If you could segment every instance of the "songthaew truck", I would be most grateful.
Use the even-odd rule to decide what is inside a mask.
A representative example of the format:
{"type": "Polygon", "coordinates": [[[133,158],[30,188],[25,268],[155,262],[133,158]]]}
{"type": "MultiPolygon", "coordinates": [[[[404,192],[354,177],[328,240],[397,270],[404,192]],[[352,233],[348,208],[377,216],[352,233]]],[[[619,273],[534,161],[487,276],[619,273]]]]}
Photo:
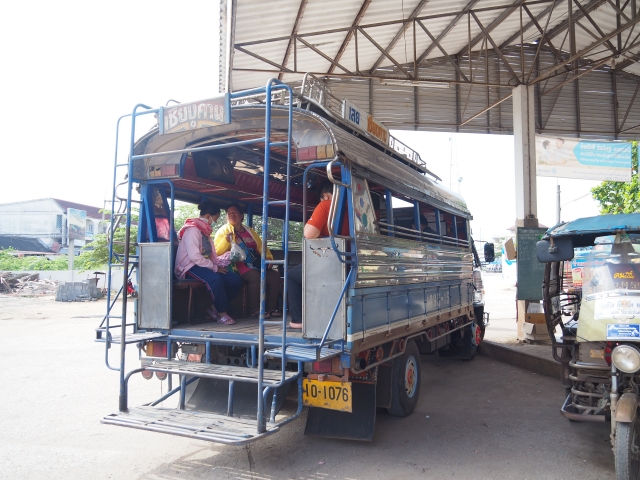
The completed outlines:
{"type": "Polygon", "coordinates": [[[372,440],[378,407],[400,417],[411,415],[419,399],[421,372],[420,354],[435,353],[472,360],[489,320],[484,308],[480,263],[470,231],[470,213],[462,197],[444,187],[417,153],[398,140],[379,122],[351,102],[335,98],[321,81],[309,74],[296,87],[271,79],[265,87],[221,95],[204,101],[153,108],[138,104],[126,118],[131,122],[129,157],[115,159],[113,198],[117,207],[111,221],[109,280],[117,268],[122,269],[125,286],[131,278],[139,295],[130,300],[122,290],[109,298],[107,313],[97,329],[97,341],[104,343],[106,365],[120,374],[119,408],[101,419],[105,423],[240,446],[273,434],[308,408],[306,434],[336,438],[372,440]],[[176,201],[198,204],[207,199],[224,207],[233,202],[243,207],[246,225],[256,227],[261,238],[261,307],[258,319],[248,315],[246,285],[231,302],[234,325],[217,324],[205,315],[212,298],[202,282],[192,279],[179,279],[172,273],[179,241],[175,227],[176,201]],[[327,237],[308,240],[297,235],[318,202],[316,186],[327,180],[333,185],[327,237]],[[288,269],[303,264],[303,329],[289,329],[287,315],[288,269]],[[167,381],[168,391],[156,400],[138,407],[129,404],[129,379],[135,374],[167,381]],[[281,318],[265,315],[266,270],[276,267],[282,279],[281,318]],[[136,125],[141,116],[155,115],[158,124],[138,139],[136,125]],[[140,362],[132,366],[125,363],[127,345],[138,350],[140,362]],[[138,207],[137,238],[131,239],[132,209],[138,207]],[[114,239],[118,228],[125,228],[123,246],[114,239]],[[127,314],[128,302],[134,301],[134,315],[127,314]]]}

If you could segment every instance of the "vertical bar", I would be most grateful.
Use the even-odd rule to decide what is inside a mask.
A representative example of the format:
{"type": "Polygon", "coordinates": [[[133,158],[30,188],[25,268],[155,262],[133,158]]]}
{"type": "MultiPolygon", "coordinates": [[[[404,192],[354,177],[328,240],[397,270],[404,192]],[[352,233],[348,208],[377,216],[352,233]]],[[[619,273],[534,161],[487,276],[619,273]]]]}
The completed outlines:
{"type": "Polygon", "coordinates": [[[254,221],[253,223],[254,208],[252,204],[248,204],[247,207],[247,220],[248,218],[247,225],[251,228],[253,228],[254,221]]]}
{"type": "Polygon", "coordinates": [[[355,52],[356,74],[360,74],[359,64],[358,45],[358,30],[356,27],[354,30],[355,50],[355,52]]]}
{"type": "Polygon", "coordinates": [[[270,417],[270,422],[275,423],[275,419],[277,406],[277,399],[278,389],[274,387],[273,392],[271,408],[270,417]]]}
{"type": "MultiPolygon", "coordinates": [[[[123,269],[123,291],[126,292],[126,287],[129,275],[129,256],[131,223],[131,208],[133,176],[133,163],[131,160],[134,154],[135,142],[135,121],[137,114],[137,109],[141,107],[149,109],[149,107],[139,104],[133,108],[130,141],[130,152],[128,164],[128,172],[127,193],[126,214],[123,269]]],[[[121,335],[120,350],[120,383],[119,410],[123,412],[127,411],[127,394],[125,380],[125,363],[126,341],[126,330],[127,296],[125,292],[122,297],[121,335]]]]}
{"type": "Polygon", "coordinates": [[[413,27],[413,54],[414,74],[414,78],[417,82],[418,78],[417,54],[416,39],[416,23],[415,18],[412,23],[413,27]]]}
{"type": "Polygon", "coordinates": [[[233,414],[233,410],[234,388],[234,382],[233,380],[229,380],[228,399],[228,403],[227,416],[232,418],[233,414]]]}
{"type": "MultiPolygon", "coordinates": [[[[455,89],[456,113],[456,130],[455,128],[456,133],[459,132],[461,120],[460,109],[460,85],[461,84],[457,83],[460,79],[459,71],[456,68],[455,75],[456,82],[455,89]]],[[[456,63],[460,66],[460,58],[457,54],[455,58],[456,63]]]]}
{"type": "Polygon", "coordinates": [[[436,233],[440,236],[442,235],[441,230],[441,220],[440,211],[439,209],[435,209],[436,229],[435,228],[436,233]]]}
{"type": "Polygon", "coordinates": [[[186,391],[186,375],[180,375],[180,392],[179,403],[179,407],[180,411],[185,409],[186,391]]]}
{"type": "Polygon", "coordinates": [[[392,194],[389,189],[385,189],[385,194],[386,216],[386,222],[389,226],[388,236],[394,236],[394,222],[392,204],[392,194]]]}
{"type": "MultiPolygon", "coordinates": [[[[421,220],[420,216],[419,203],[418,201],[414,201],[414,218],[415,230],[422,232],[421,225],[421,220]]],[[[422,235],[420,232],[420,240],[422,240],[422,235]]]]}
{"type": "Polygon", "coordinates": [[[413,86],[414,94],[414,130],[418,131],[418,126],[420,122],[419,119],[419,95],[418,88],[420,87],[415,86],[414,88],[413,86]]]}
{"type": "Polygon", "coordinates": [[[369,80],[369,111],[370,115],[374,116],[374,111],[373,90],[373,80],[371,77],[369,80]]]}
{"type": "Polygon", "coordinates": [[[211,364],[211,344],[210,342],[206,342],[205,347],[205,360],[207,364],[211,364]]]}
{"type": "Polygon", "coordinates": [[[473,72],[472,63],[471,40],[471,12],[469,11],[467,15],[468,23],[468,48],[467,52],[469,57],[469,77],[471,84],[473,81],[473,72]]]}
{"type": "Polygon", "coordinates": [[[455,239],[456,237],[456,245],[458,242],[457,243],[458,236],[457,221],[457,217],[456,215],[452,215],[453,225],[453,235],[455,239]]]}
{"type": "Polygon", "coordinates": [[[613,87],[614,99],[613,105],[614,113],[614,118],[615,138],[617,141],[620,129],[619,122],[619,107],[618,100],[617,77],[617,71],[612,68],[611,73],[613,87]]]}

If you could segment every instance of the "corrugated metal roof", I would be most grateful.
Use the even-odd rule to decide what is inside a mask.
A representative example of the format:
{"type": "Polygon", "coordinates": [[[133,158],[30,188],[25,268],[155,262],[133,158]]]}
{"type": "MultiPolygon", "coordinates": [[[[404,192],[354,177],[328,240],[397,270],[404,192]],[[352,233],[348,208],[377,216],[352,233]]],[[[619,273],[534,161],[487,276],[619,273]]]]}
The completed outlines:
{"type": "Polygon", "coordinates": [[[621,6],[624,15],[618,16],[613,5],[605,0],[579,0],[572,12],[576,43],[571,48],[567,2],[562,0],[275,0],[266,3],[253,0],[221,0],[221,12],[237,12],[221,30],[222,60],[229,61],[229,76],[221,67],[221,89],[229,80],[234,91],[264,85],[269,78],[280,76],[286,82],[300,81],[306,72],[324,76],[334,95],[347,98],[374,115],[389,128],[500,133],[512,133],[511,101],[484,112],[489,107],[507,96],[516,83],[538,82],[536,87],[538,131],[548,134],[633,138],[640,134],[640,97],[637,93],[640,71],[639,13],[631,13],[631,1],[621,6]],[[565,63],[573,53],[585,52],[574,74],[556,64],[560,56],[565,63]],[[420,87],[382,84],[380,78],[413,79],[420,87]],[[446,82],[443,88],[429,88],[424,85],[436,81],[446,82]],[[629,26],[619,36],[612,35],[620,26],[629,26]],[[548,36],[549,42],[544,41],[541,30],[548,36]],[[612,38],[601,42],[602,35],[612,38]]]}

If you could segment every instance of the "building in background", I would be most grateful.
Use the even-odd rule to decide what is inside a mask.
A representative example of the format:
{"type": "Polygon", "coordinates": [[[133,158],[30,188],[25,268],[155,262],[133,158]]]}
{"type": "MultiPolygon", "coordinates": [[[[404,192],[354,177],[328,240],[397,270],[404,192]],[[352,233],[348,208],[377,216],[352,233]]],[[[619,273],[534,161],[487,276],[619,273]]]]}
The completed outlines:
{"type": "Polygon", "coordinates": [[[45,198],[19,202],[0,204],[0,235],[34,239],[38,240],[52,251],[64,253],[69,243],[68,232],[68,209],[82,210],[86,212],[85,236],[83,240],[75,240],[75,250],[79,250],[84,245],[92,240],[95,234],[103,233],[107,230],[110,219],[110,215],[101,213],[101,208],[53,198],[45,198]]]}

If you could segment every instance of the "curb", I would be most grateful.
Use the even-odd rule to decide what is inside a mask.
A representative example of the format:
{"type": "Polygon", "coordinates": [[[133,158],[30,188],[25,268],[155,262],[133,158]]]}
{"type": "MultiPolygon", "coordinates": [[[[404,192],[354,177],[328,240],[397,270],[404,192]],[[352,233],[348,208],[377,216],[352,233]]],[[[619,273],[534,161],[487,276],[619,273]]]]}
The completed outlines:
{"type": "Polygon", "coordinates": [[[551,359],[543,358],[523,352],[517,347],[511,347],[485,340],[478,346],[478,353],[496,360],[539,374],[551,377],[557,379],[561,379],[561,364],[551,359]]]}

